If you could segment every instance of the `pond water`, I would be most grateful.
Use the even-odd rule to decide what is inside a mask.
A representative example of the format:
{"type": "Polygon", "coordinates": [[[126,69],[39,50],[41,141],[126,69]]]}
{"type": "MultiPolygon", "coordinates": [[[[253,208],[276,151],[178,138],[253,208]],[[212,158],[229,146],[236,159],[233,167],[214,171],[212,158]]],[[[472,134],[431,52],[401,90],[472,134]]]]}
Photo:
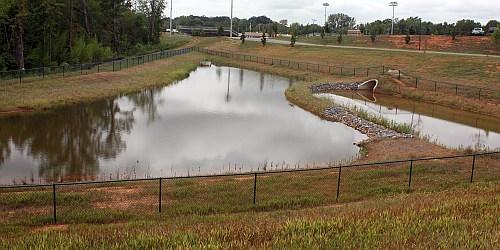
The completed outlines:
{"type": "Polygon", "coordinates": [[[498,118],[465,111],[424,102],[415,101],[386,95],[375,94],[371,92],[339,92],[334,94],[330,93],[314,94],[318,97],[328,98],[337,103],[345,105],[354,105],[376,115],[381,115],[396,122],[411,124],[426,137],[430,138],[430,141],[453,148],[457,148],[470,147],[476,149],[495,149],[500,148],[500,119],[498,118]]]}
{"type": "Polygon", "coordinates": [[[285,89],[294,84],[293,80],[242,69],[212,66],[199,68],[186,79],[169,86],[111,100],[57,110],[47,114],[35,115],[0,120],[0,184],[47,183],[62,181],[81,181],[216,174],[231,172],[243,172],[287,168],[303,168],[351,159],[357,156],[359,149],[353,143],[363,140],[366,136],[343,124],[325,121],[289,103],[284,96],[285,89]]]}

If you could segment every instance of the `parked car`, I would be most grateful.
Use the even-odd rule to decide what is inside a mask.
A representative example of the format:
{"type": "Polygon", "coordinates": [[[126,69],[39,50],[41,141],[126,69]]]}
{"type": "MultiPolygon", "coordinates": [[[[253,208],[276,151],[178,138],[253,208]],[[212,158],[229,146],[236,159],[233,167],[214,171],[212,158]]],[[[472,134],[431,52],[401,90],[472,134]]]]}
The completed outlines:
{"type": "Polygon", "coordinates": [[[488,30],[488,34],[490,35],[494,33],[496,29],[497,31],[498,27],[490,27],[488,30]]]}
{"type": "Polygon", "coordinates": [[[477,35],[482,36],[484,35],[484,32],[482,28],[474,28],[472,31],[472,35],[474,36],[479,36],[477,35]]]}

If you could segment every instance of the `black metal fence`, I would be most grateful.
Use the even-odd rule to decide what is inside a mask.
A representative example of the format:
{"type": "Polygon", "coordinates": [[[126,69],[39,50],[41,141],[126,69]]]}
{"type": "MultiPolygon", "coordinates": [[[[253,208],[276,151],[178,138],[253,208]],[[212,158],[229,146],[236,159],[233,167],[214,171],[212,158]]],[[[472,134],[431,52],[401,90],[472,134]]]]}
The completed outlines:
{"type": "Polygon", "coordinates": [[[500,90],[446,82],[416,77],[397,69],[393,69],[389,66],[378,66],[362,68],[338,66],[293,61],[281,59],[271,58],[226,52],[211,50],[203,48],[195,47],[195,50],[199,52],[217,56],[267,64],[283,66],[295,69],[306,70],[345,76],[377,76],[386,74],[389,70],[396,77],[408,86],[417,88],[422,90],[440,92],[441,94],[463,96],[469,98],[487,99],[500,101],[500,90]]]}
{"type": "Polygon", "coordinates": [[[445,95],[452,96],[461,96],[473,99],[487,99],[500,101],[500,90],[461,84],[440,81],[428,79],[411,75],[400,70],[391,70],[392,74],[408,87],[413,87],[421,90],[438,92],[445,95]]]}
{"type": "Polygon", "coordinates": [[[111,216],[118,219],[135,214],[149,214],[160,213],[168,215],[185,214],[207,214],[211,213],[256,210],[267,210],[284,207],[288,208],[323,205],[338,202],[347,202],[404,192],[444,190],[474,182],[500,182],[500,152],[486,153],[434,158],[427,158],[343,166],[334,166],[312,169],[284,169],[279,171],[216,175],[212,176],[196,176],[76,183],[60,183],[26,186],[0,186],[0,223],[11,223],[30,224],[34,222],[47,223],[97,222],[111,216]]]}
{"type": "Polygon", "coordinates": [[[103,62],[89,63],[85,64],[67,65],[48,67],[20,70],[4,71],[0,71],[0,78],[5,84],[9,80],[19,80],[20,83],[31,79],[35,80],[58,77],[57,78],[75,75],[92,74],[102,72],[111,72],[131,67],[149,62],[183,54],[188,53],[194,50],[194,47],[185,48],[176,50],[164,50],[153,53],[141,55],[134,57],[103,62]]]}
{"type": "Polygon", "coordinates": [[[349,76],[377,76],[385,73],[385,66],[378,66],[363,68],[353,68],[341,66],[335,66],[323,64],[319,64],[306,62],[300,62],[282,59],[264,57],[260,56],[256,56],[226,52],[211,50],[199,47],[195,47],[195,50],[202,53],[241,60],[262,63],[272,65],[286,66],[287,67],[300,70],[310,70],[310,71],[349,76]]]}

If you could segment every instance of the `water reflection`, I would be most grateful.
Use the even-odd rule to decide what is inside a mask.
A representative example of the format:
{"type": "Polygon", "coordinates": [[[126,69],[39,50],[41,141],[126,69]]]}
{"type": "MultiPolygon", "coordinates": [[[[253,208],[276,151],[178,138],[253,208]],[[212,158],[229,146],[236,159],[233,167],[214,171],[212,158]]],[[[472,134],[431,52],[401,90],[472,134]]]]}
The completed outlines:
{"type": "Polygon", "coordinates": [[[375,98],[372,92],[368,93],[344,92],[339,92],[334,94],[318,94],[317,96],[329,98],[338,103],[356,105],[374,114],[379,114],[400,123],[408,123],[414,125],[422,134],[430,137],[431,141],[435,141],[450,147],[471,147],[477,149],[489,148],[494,149],[500,147],[500,119],[492,117],[424,102],[420,102],[386,95],[379,95],[375,98]]]}
{"type": "Polygon", "coordinates": [[[76,107],[49,114],[30,117],[24,117],[1,121],[1,130],[0,134],[2,158],[2,166],[7,161],[8,165],[13,165],[16,169],[24,169],[26,165],[37,164],[37,172],[32,167],[29,172],[19,171],[22,175],[17,175],[20,182],[33,182],[37,179],[42,179],[47,182],[95,180],[100,166],[100,158],[105,159],[114,158],[124,150],[126,144],[122,139],[123,133],[128,133],[133,129],[134,118],[132,112],[122,112],[115,101],[111,100],[102,103],[76,107]]]}
{"type": "Polygon", "coordinates": [[[49,114],[0,120],[0,183],[43,182],[99,180],[127,178],[159,177],[246,171],[282,168],[309,167],[355,157],[359,149],[352,144],[367,137],[342,124],[324,121],[300,109],[289,105],[283,93],[287,87],[293,84],[292,80],[251,71],[224,67],[198,68],[189,78],[164,88],[154,89],[112,100],[59,110],[49,114]]]}

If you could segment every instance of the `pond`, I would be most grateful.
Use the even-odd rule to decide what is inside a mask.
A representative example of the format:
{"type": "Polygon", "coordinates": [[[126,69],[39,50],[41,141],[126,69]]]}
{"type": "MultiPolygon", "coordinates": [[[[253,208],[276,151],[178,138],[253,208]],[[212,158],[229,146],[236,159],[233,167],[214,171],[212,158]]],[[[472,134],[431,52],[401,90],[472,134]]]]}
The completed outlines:
{"type": "Polygon", "coordinates": [[[363,92],[346,92],[315,94],[315,96],[331,99],[333,102],[345,105],[354,105],[374,115],[380,115],[388,119],[401,123],[412,124],[417,130],[421,132],[421,136],[426,137],[431,141],[447,147],[454,148],[491,149],[489,150],[500,148],[500,118],[493,117],[434,104],[430,103],[416,101],[387,95],[375,94],[372,92],[363,92]]]}
{"type": "Polygon", "coordinates": [[[284,91],[295,82],[289,79],[237,68],[212,66],[199,68],[186,79],[169,86],[105,101],[56,110],[46,114],[18,117],[0,120],[0,184],[47,183],[63,181],[82,181],[198,175],[312,167],[329,163],[350,160],[358,156],[359,150],[353,143],[363,140],[366,136],[353,129],[342,124],[325,121],[289,103],[284,96],[284,91]]]}

